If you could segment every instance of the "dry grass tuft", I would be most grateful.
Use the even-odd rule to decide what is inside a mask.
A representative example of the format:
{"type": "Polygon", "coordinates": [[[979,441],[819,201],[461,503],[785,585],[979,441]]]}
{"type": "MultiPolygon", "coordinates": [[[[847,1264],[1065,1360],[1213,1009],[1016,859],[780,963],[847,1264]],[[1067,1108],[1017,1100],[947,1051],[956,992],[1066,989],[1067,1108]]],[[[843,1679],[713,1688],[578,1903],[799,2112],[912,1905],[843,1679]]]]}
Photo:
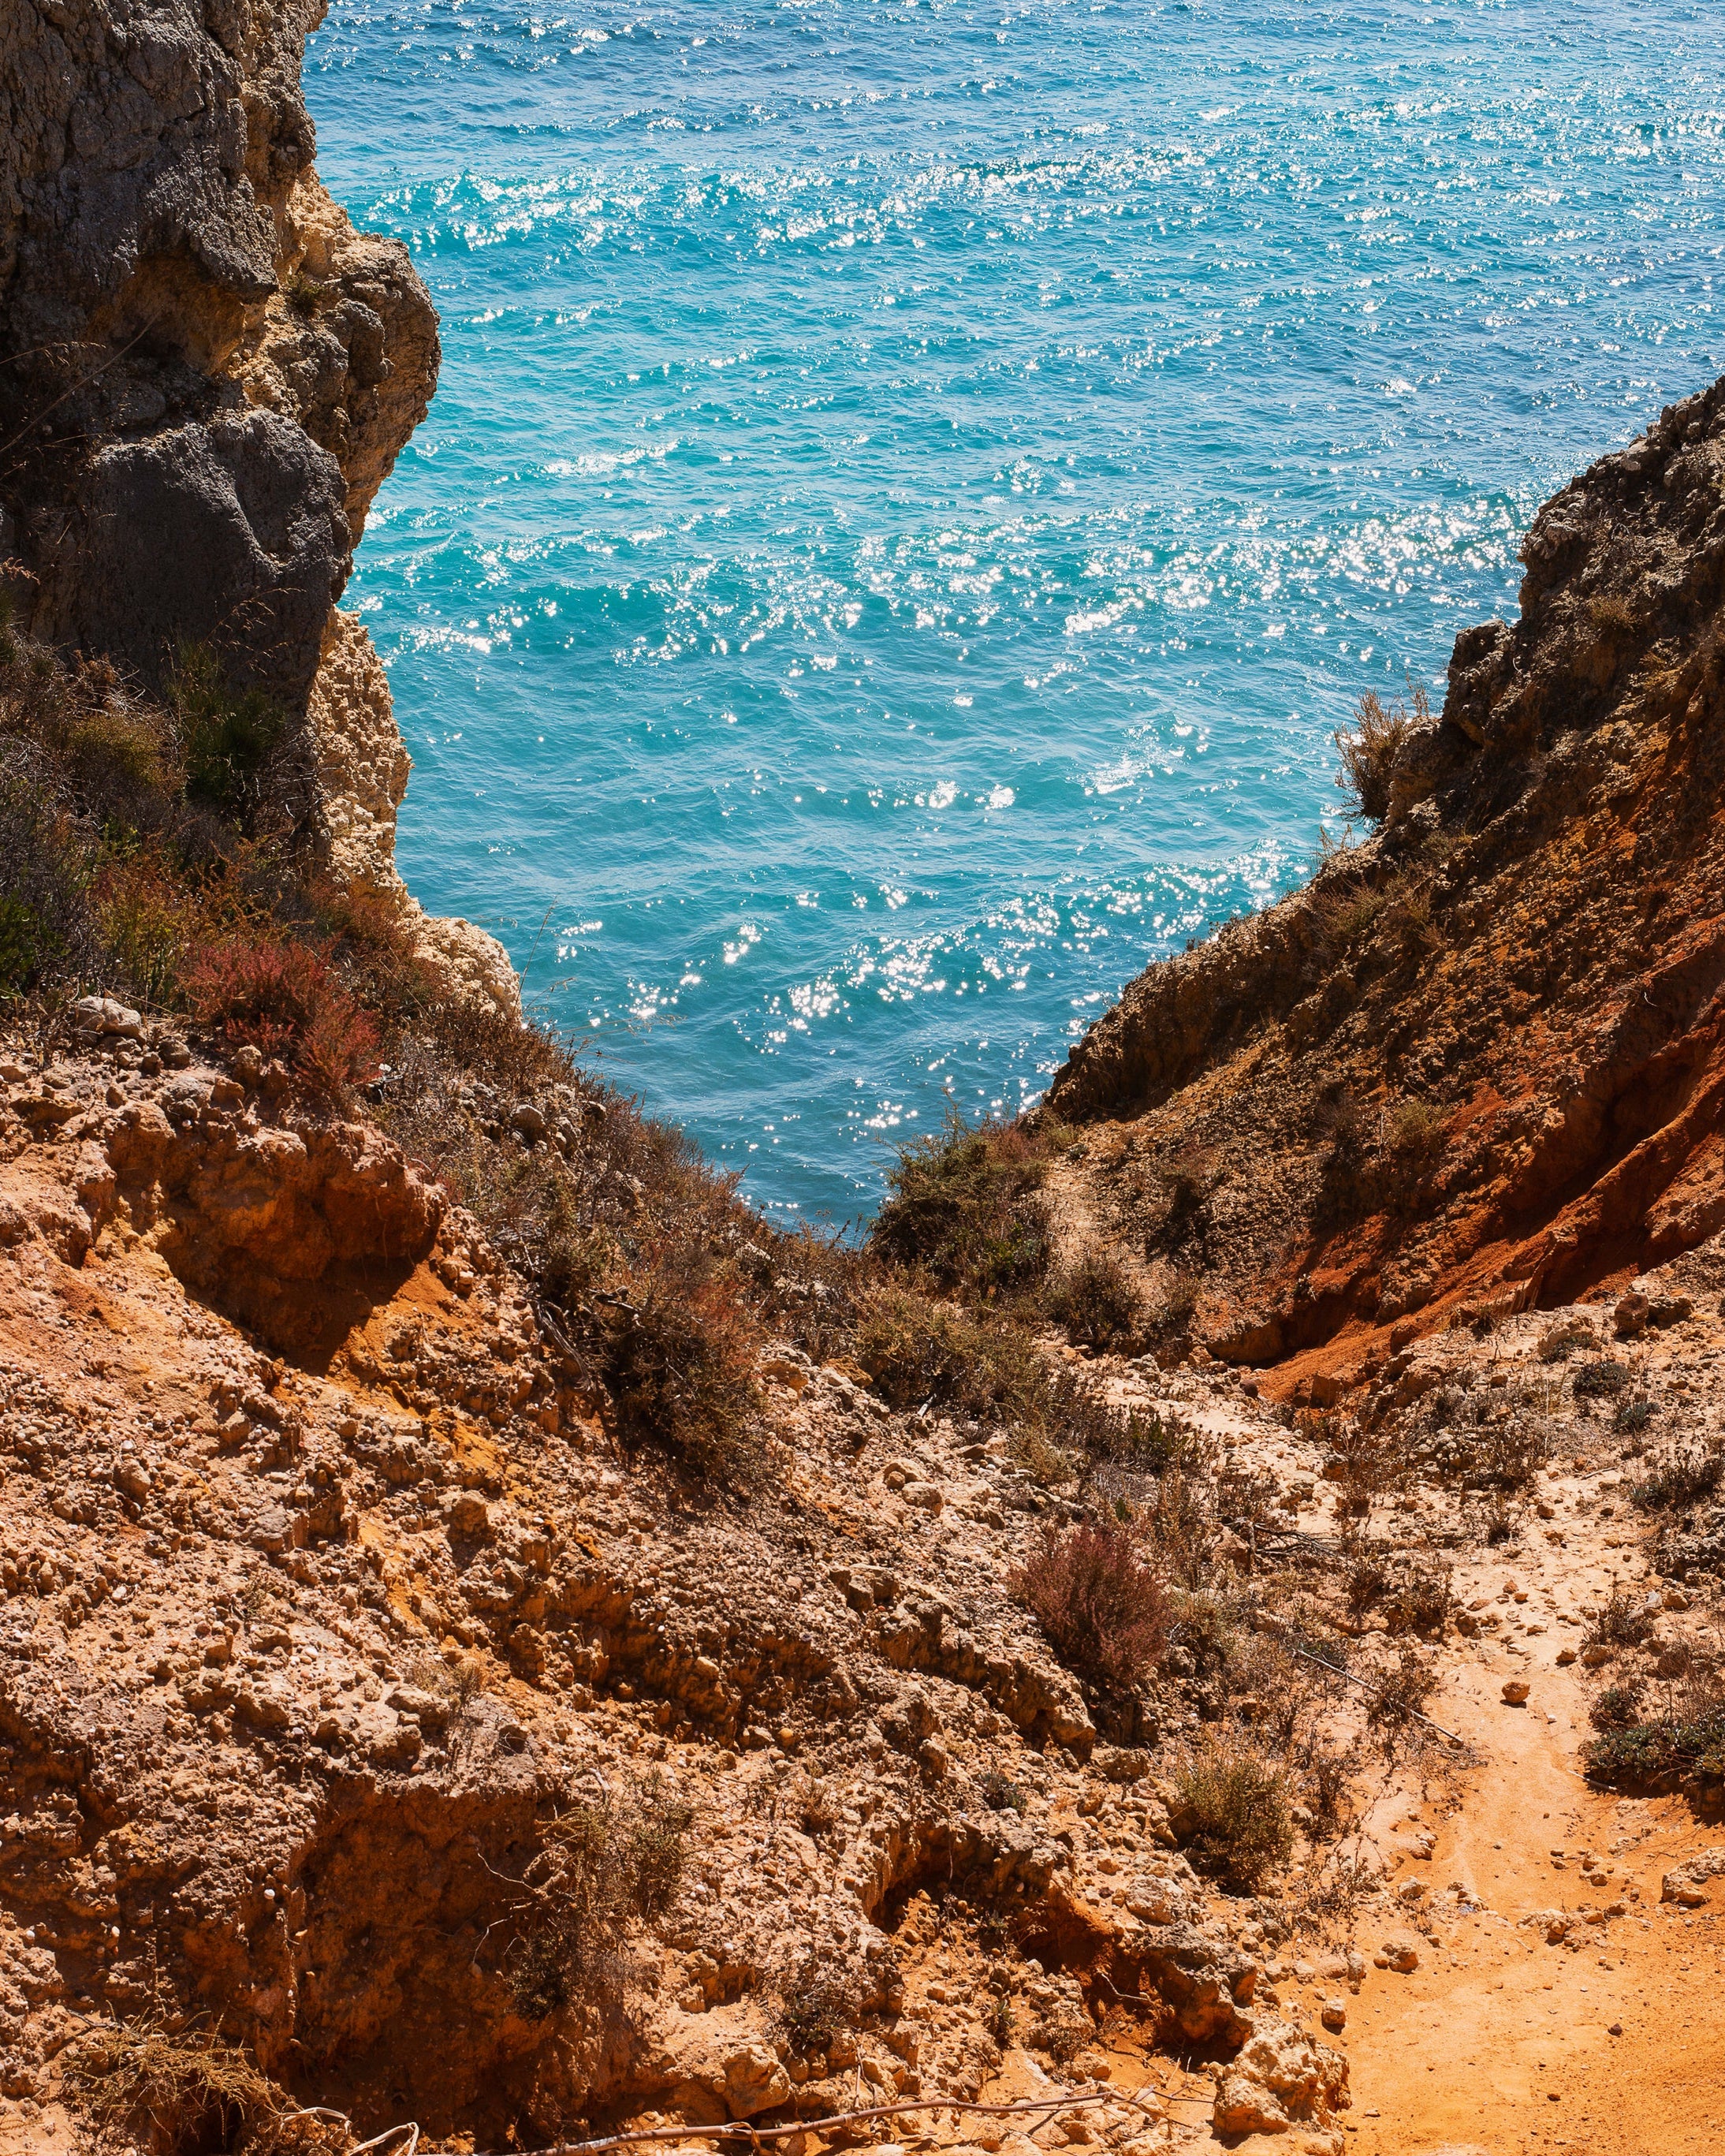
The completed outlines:
{"type": "Polygon", "coordinates": [[[1348,798],[1353,813],[1372,823],[1382,823],[1390,810],[1391,784],[1397,759],[1415,731],[1429,723],[1431,716],[1428,696],[1422,684],[1410,684],[1411,708],[1400,700],[1386,706],[1375,692],[1367,691],[1357,704],[1351,728],[1338,728],[1333,738],[1342,762],[1335,783],[1348,798]]]}
{"type": "Polygon", "coordinates": [[[207,2028],[171,2031],[161,2019],[94,2028],[76,2037],[60,2056],[66,2097],[99,2147],[134,2146],[156,2156],[337,2156],[352,2140],[344,2124],[328,2116],[309,2115],[256,2066],[245,2052],[207,2028]]]}

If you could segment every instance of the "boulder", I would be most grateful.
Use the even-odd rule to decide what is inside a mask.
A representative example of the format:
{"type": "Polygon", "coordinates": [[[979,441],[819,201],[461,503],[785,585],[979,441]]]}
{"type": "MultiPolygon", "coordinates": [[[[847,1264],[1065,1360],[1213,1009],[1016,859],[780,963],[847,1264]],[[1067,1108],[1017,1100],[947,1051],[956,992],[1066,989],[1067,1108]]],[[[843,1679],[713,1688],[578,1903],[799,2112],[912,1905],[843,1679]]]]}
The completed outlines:
{"type": "Polygon", "coordinates": [[[1213,2123],[1217,2134],[1282,2133],[1300,2124],[1323,2127],[1348,2102],[1348,2064],[1341,2056],[1306,2034],[1280,2020],[1257,2021],[1246,2042],[1223,2073],[1214,2102],[1213,2123]]]}

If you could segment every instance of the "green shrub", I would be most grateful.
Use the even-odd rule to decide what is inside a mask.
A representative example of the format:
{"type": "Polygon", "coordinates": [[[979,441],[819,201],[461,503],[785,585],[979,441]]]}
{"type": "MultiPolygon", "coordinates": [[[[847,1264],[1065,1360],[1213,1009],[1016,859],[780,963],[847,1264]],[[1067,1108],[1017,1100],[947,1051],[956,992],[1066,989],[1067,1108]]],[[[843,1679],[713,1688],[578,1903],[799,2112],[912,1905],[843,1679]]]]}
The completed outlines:
{"type": "Polygon", "coordinates": [[[40,757],[20,743],[0,752],[0,857],[5,863],[4,890],[0,890],[0,997],[16,997],[49,983],[82,986],[100,969],[100,952],[88,898],[88,848],[84,835],[56,798],[51,774],[40,757]]]}
{"type": "Polygon", "coordinates": [[[1170,1808],[1172,1821],[1195,1868],[1238,1893],[1257,1893],[1287,1865],[1292,1849],[1293,1835],[1287,1780],[1282,1768],[1238,1742],[1214,1740],[1190,1758],[1175,1774],[1175,1804],[1170,1808]]]}
{"type": "Polygon", "coordinates": [[[1712,1444],[1695,1443],[1671,1449],[1651,1464],[1651,1472],[1629,1491],[1631,1500],[1642,1511],[1683,1511],[1715,1493],[1725,1472],[1725,1452],[1712,1444]]]}
{"type": "Polygon", "coordinates": [[[1615,1399],[1629,1387],[1632,1375],[1627,1366],[1607,1358],[1588,1362],[1576,1369],[1571,1382],[1573,1393],[1578,1399],[1615,1399]]]}
{"type": "Polygon", "coordinates": [[[1585,1772],[1590,1780],[1608,1787],[1634,1789],[1692,1779],[1715,1784],[1725,1780],[1725,1703],[1714,1702],[1691,1713],[1605,1730],[1584,1748],[1585,1772]]]}
{"type": "Polygon", "coordinates": [[[1603,1732],[1619,1731],[1635,1727],[1639,1722],[1643,1687],[1638,1681],[1632,1680],[1608,1686],[1599,1694],[1589,1708],[1589,1719],[1594,1729],[1603,1732]]]}
{"type": "Polygon", "coordinates": [[[1016,1124],[970,1126],[955,1110],[942,1132],[918,1140],[904,1148],[888,1178],[890,1194],[879,1209],[869,1238],[872,1250],[893,1265],[922,1270],[939,1289],[963,1288],[985,1296],[1022,1288],[1041,1279],[1049,1262],[1049,1244],[1045,1210],[1039,1194],[1047,1172],[1044,1147],[1016,1124]]]}
{"type": "Polygon", "coordinates": [[[284,744],[288,716],[260,690],[233,689],[214,654],[205,644],[185,644],[180,647],[166,685],[166,702],[177,726],[187,799],[210,807],[249,829],[264,796],[267,770],[284,744]]]}
{"type": "Polygon", "coordinates": [[[998,1768],[990,1768],[980,1787],[984,1802],[993,1810],[1010,1810],[1021,1815],[1027,1810],[1028,1795],[1021,1787],[1009,1780],[998,1768]]]}

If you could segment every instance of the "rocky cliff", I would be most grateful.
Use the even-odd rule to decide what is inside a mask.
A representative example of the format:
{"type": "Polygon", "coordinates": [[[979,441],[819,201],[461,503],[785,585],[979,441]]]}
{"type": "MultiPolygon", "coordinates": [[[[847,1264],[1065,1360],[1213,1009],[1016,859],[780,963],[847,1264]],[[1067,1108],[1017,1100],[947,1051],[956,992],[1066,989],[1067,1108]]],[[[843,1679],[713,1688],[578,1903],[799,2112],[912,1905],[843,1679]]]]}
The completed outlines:
{"type": "MultiPolygon", "coordinates": [[[[431,398],[439,360],[436,314],[400,244],[357,233],[319,182],[299,74],[305,40],[323,14],[317,5],[52,5],[16,0],[0,18],[0,543],[15,613],[42,639],[109,658],[146,690],[159,690],[187,645],[212,652],[233,688],[263,691],[303,735],[296,807],[343,878],[402,896],[392,862],[395,818],[408,773],[381,668],[358,621],[335,611],[372,499],[431,398]]],[[[510,1005],[515,984],[501,949],[468,924],[419,921],[422,950],[477,992],[510,1005]]]]}
{"type": "Polygon", "coordinates": [[[1341,1368],[1382,1344],[1469,1316],[1565,1301],[1606,1289],[1712,1235],[1725,1214],[1725,384],[1676,405],[1629,449],[1604,459],[1544,506],[1526,537],[1520,618],[1460,634],[1441,711],[1376,729],[1376,834],[1334,853],[1292,897],[1142,976],[1077,1047],[1050,1089],[1049,1110],[1092,1134],[1071,1193],[1083,1218],[1116,1240],[1164,1306],[1196,1307],[1196,1332],[1224,1355],[1266,1365],[1333,1345],[1341,1368]]]}
{"type": "Polygon", "coordinates": [[[1011,2156],[1065,2147],[1339,2156],[1352,2092],[1363,2153],[1569,2130],[1614,2156],[1678,2146],[1717,2051],[1692,1970],[1724,1857],[1693,1825],[1725,1788],[1725,1412],[1718,1157],[1718,392],[1567,490],[1534,526],[1523,620],[1462,638],[1442,719],[1376,713],[1354,747],[1379,834],[1329,860],[1306,892],[1139,982],[1076,1054],[1039,1119],[914,1149],[868,1251],[785,1234],[522,1019],[497,946],[415,909],[392,865],[406,761],[376,653],[336,602],[371,499],[432,391],[436,324],[407,257],[352,231],[316,182],[298,66],[316,10],[44,3],[0,19],[0,495],[12,620],[0,627],[0,2142],[166,2156],[352,2156],[642,2138],[686,2155],[769,2135],[791,2156],[876,2141],[1011,2156]],[[280,817],[232,747],[284,719],[280,817]]]}

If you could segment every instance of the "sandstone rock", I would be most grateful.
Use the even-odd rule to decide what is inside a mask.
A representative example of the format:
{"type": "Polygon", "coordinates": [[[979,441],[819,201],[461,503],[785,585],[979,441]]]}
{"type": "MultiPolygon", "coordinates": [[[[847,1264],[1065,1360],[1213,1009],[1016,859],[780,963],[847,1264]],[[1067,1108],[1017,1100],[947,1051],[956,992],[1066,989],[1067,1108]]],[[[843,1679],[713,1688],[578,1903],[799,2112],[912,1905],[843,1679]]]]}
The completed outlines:
{"type": "Polygon", "coordinates": [[[1259,2022],[1221,2076],[1215,2102],[1212,2121],[1218,2134],[1282,2133],[1298,2123],[1327,2126],[1334,2112],[1347,2103],[1348,2066],[1339,2055],[1283,2023],[1259,2022]]]}
{"type": "Polygon", "coordinates": [[[87,1038],[111,1037],[141,1040],[145,1033],[141,1014],[110,998],[91,995],[79,998],[70,1007],[69,1019],[75,1030],[87,1038]]]}
{"type": "Polygon", "coordinates": [[[1505,1681],[1501,1689],[1501,1697],[1506,1704],[1518,1706],[1525,1704],[1529,1696],[1530,1684],[1525,1680],[1510,1680],[1505,1681]]]}
{"type": "Polygon", "coordinates": [[[736,2119],[748,2118],[789,2100],[792,2086],[784,2066],[764,2043],[748,2044],[724,2061],[724,2096],[730,2118],[736,2119]]]}

